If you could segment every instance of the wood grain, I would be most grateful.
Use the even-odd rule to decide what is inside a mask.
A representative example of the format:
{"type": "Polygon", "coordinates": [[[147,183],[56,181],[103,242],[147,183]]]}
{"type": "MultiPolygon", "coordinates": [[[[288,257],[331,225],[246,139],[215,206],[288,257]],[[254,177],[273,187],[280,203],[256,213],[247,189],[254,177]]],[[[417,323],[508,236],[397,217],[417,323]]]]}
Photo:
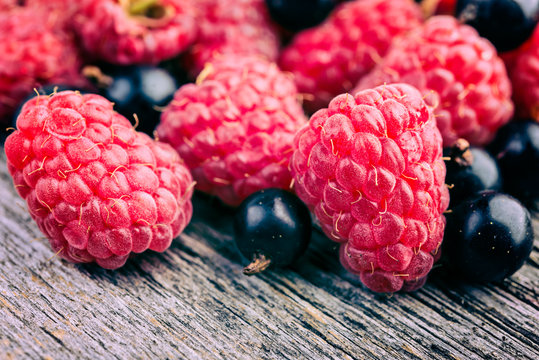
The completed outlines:
{"type": "MultiPolygon", "coordinates": [[[[0,344],[0,359],[224,359],[362,359],[366,358],[395,359],[539,359],[539,304],[537,294],[539,286],[539,255],[537,238],[532,256],[521,270],[501,284],[479,286],[459,283],[448,276],[443,267],[436,269],[424,288],[412,294],[379,295],[364,289],[356,277],[346,272],[338,263],[335,245],[314,229],[314,243],[304,257],[292,268],[250,277],[241,274],[243,261],[234,247],[231,231],[231,210],[200,194],[195,195],[195,215],[191,224],[166,252],[139,255],[118,271],[108,271],[92,265],[73,265],[56,257],[24,208],[24,204],[13,189],[2,152],[0,159],[0,344]]],[[[539,235],[539,221],[534,219],[535,231],[539,235]]]]}

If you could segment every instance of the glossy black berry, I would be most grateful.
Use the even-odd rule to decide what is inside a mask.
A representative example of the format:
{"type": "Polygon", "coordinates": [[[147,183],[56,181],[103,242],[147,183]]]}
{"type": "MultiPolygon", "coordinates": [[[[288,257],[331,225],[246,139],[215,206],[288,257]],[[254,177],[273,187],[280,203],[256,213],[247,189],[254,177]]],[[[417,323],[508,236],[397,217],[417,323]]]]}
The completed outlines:
{"type": "Polygon", "coordinates": [[[513,121],[499,130],[495,139],[488,147],[489,150],[497,160],[500,167],[504,183],[504,191],[518,198],[527,205],[531,206],[535,202],[539,202],[539,124],[532,121],[513,121]]]}
{"type": "Polygon", "coordinates": [[[484,190],[501,190],[502,182],[499,168],[495,159],[486,151],[480,148],[472,147],[463,139],[459,139],[453,147],[444,149],[444,156],[447,170],[446,181],[450,194],[450,208],[452,208],[468,198],[484,190]]]}
{"type": "Polygon", "coordinates": [[[271,16],[274,21],[286,29],[294,32],[320,24],[329,14],[334,8],[338,1],[336,0],[265,0],[271,16]]]}
{"type": "Polygon", "coordinates": [[[471,25],[478,30],[479,34],[492,42],[499,52],[511,50],[516,48],[526,41],[531,35],[537,23],[539,14],[539,0],[458,0],[456,8],[457,17],[467,24],[471,25]]]}
{"type": "Polygon", "coordinates": [[[174,93],[181,84],[171,73],[162,67],[149,65],[137,66],[120,66],[107,65],[98,67],[85,67],[85,74],[95,81],[101,95],[114,103],[114,109],[133,122],[135,113],[138,118],[139,122],[137,129],[151,135],[160,118],[161,109],[171,101],[174,93]]]}
{"type": "Polygon", "coordinates": [[[530,255],[532,249],[534,237],[530,214],[523,205],[511,196],[491,191],[485,191],[468,201],[462,203],[447,215],[447,223],[445,232],[442,252],[454,274],[466,280],[483,282],[500,281],[516,272],[530,255]]]}
{"type": "Polygon", "coordinates": [[[235,241],[239,250],[247,260],[251,262],[244,270],[245,274],[250,275],[265,270],[268,266],[283,267],[291,264],[303,254],[307,248],[311,237],[311,219],[309,211],[305,204],[294,195],[281,189],[265,189],[251,195],[242,202],[235,215],[234,221],[235,241]]]}

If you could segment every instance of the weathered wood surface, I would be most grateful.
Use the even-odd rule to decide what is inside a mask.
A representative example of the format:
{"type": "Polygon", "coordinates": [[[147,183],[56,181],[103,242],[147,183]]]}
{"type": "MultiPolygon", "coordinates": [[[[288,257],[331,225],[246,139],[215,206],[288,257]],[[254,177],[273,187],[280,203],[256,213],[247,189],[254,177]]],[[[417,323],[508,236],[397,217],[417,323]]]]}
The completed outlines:
{"type": "MultiPolygon", "coordinates": [[[[77,266],[55,257],[14,191],[5,166],[5,158],[1,150],[0,162],[0,359],[165,359],[360,359],[367,358],[390,359],[401,358],[424,359],[539,359],[539,306],[537,294],[539,287],[539,256],[537,239],[532,256],[520,271],[500,285],[473,286],[459,283],[446,276],[443,268],[437,269],[425,287],[413,294],[377,295],[363,289],[356,278],[342,269],[338,263],[334,245],[315,230],[315,241],[305,257],[293,268],[251,277],[242,276],[240,258],[234,247],[231,235],[230,212],[211,199],[197,195],[195,199],[195,216],[187,231],[163,254],[150,253],[139,256],[117,271],[107,271],[91,265],[77,266]]],[[[539,221],[536,216],[534,226],[539,235],[539,221]]]]}

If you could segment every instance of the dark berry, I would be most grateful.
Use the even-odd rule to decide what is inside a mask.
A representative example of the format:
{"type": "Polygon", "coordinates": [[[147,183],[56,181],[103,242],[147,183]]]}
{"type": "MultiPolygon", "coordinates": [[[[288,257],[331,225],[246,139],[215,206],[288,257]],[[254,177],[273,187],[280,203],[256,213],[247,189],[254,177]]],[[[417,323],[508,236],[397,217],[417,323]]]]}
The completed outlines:
{"type": "Polygon", "coordinates": [[[244,270],[245,274],[249,275],[264,271],[268,266],[283,267],[291,264],[305,252],[311,237],[311,219],[309,211],[305,204],[294,195],[281,189],[266,189],[254,193],[244,200],[238,209],[234,219],[235,241],[240,252],[251,262],[244,270]]]}
{"type": "Polygon", "coordinates": [[[527,205],[533,205],[534,202],[539,202],[539,124],[532,121],[514,121],[499,130],[495,139],[489,146],[489,150],[497,160],[500,167],[502,176],[504,181],[504,191],[518,198],[527,205]]]}
{"type": "Polygon", "coordinates": [[[530,214],[522,204],[510,196],[492,191],[485,191],[473,198],[455,207],[451,213],[447,215],[447,224],[444,236],[443,252],[449,266],[455,274],[466,280],[486,282],[493,281],[500,281],[516,272],[520,268],[531,253],[534,237],[530,214]]]}
{"type": "Polygon", "coordinates": [[[266,0],[267,7],[273,20],[284,28],[294,32],[320,24],[334,8],[338,1],[336,0],[266,0]]]}
{"type": "Polygon", "coordinates": [[[178,89],[181,84],[171,73],[164,68],[157,66],[146,65],[138,66],[122,66],[107,65],[99,67],[89,66],[84,69],[85,74],[89,77],[94,79],[101,95],[114,103],[114,109],[132,121],[135,113],[139,121],[137,129],[151,135],[160,118],[161,109],[167,105],[172,100],[174,92],[178,89]]]}
{"type": "Polygon", "coordinates": [[[531,35],[537,23],[539,15],[539,0],[458,0],[456,8],[457,17],[467,24],[472,26],[477,29],[480,35],[488,39],[492,42],[499,52],[511,50],[516,48],[526,41],[531,35]]]}
{"type": "Polygon", "coordinates": [[[486,151],[480,148],[470,147],[467,141],[459,138],[453,147],[444,149],[444,154],[447,169],[446,182],[449,188],[450,196],[450,205],[453,207],[470,197],[484,190],[500,190],[502,185],[500,171],[495,159],[486,151]]]}

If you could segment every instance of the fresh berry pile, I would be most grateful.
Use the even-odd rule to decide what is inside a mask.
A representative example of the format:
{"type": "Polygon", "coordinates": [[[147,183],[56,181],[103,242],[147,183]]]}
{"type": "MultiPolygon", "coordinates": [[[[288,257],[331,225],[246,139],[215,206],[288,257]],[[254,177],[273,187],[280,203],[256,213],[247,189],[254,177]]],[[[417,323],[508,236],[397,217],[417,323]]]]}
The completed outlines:
{"type": "Polygon", "coordinates": [[[148,250],[164,252],[187,225],[192,215],[191,195],[195,189],[215,196],[234,211],[234,237],[238,249],[246,259],[245,275],[292,264],[308,249],[313,223],[340,246],[339,262],[373,292],[413,291],[424,285],[435,262],[467,281],[500,281],[518,271],[531,252],[534,237],[529,209],[538,209],[539,194],[539,1],[503,0],[284,0],[86,0],[74,2],[55,0],[0,0],[0,122],[17,127],[5,140],[4,149],[14,185],[36,223],[60,257],[75,263],[94,262],[108,270],[123,266],[130,257],[148,250]]]}

